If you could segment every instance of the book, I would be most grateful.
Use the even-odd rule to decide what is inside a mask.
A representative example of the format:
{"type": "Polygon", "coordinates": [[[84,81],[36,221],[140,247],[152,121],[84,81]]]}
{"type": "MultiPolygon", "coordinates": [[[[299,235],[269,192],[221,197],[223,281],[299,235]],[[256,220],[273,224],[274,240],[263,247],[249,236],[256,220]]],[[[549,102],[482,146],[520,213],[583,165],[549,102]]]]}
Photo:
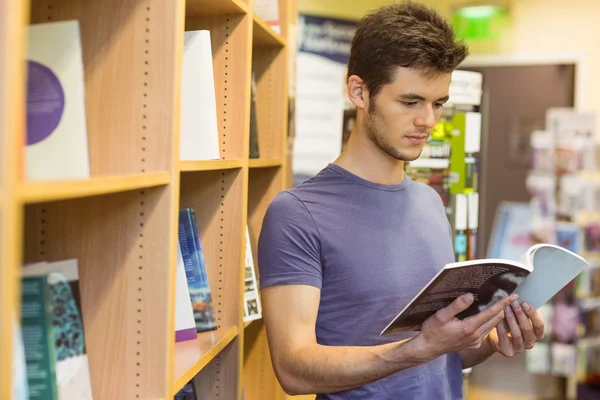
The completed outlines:
{"type": "Polygon", "coordinates": [[[49,300],[51,304],[52,310],[48,335],[52,335],[54,344],[53,349],[54,354],[56,386],[59,400],[93,400],[90,372],[85,339],[84,322],[79,284],[78,263],[77,259],[70,259],[54,262],[43,262],[25,266],[22,270],[23,279],[36,278],[46,279],[49,290],[49,300]]]}
{"type": "Polygon", "coordinates": [[[196,324],[188,287],[187,279],[184,262],[181,253],[181,247],[178,240],[177,245],[176,290],[175,319],[175,341],[178,342],[192,340],[197,338],[196,324]]]}
{"type": "Polygon", "coordinates": [[[424,321],[465,293],[472,293],[475,301],[468,309],[457,315],[460,320],[481,312],[512,293],[519,294],[519,302],[527,302],[538,309],[580,274],[589,264],[584,258],[573,252],[556,245],[543,243],[531,246],[519,260],[499,259],[483,259],[449,263],[441,269],[381,332],[381,336],[403,332],[419,331],[424,321]]]}
{"type": "Polygon", "coordinates": [[[27,72],[27,126],[25,154],[25,175],[28,180],[48,180],[85,179],[90,177],[90,168],[87,131],[84,69],[79,25],[79,21],[65,21],[30,25],[28,35],[27,72]]]}
{"type": "Polygon", "coordinates": [[[54,342],[54,333],[52,328],[53,310],[51,299],[50,285],[46,277],[24,277],[21,282],[21,325],[28,385],[28,395],[30,400],[59,400],[58,395],[56,377],[56,362],[54,342]]]}
{"type": "Polygon", "coordinates": [[[212,301],[212,294],[208,276],[207,268],[196,219],[194,208],[185,208],[180,210],[179,215],[179,242],[181,254],[185,269],[188,286],[189,294],[194,314],[196,325],[196,330],[198,333],[217,329],[214,307],[212,301]]]}
{"type": "Polygon", "coordinates": [[[185,31],[182,70],[180,121],[180,160],[187,161],[220,159],[219,136],[213,65],[213,57],[211,43],[211,33],[207,30],[185,31]]]}
{"type": "Polygon", "coordinates": [[[258,292],[258,287],[252,250],[248,225],[246,228],[246,241],[245,264],[245,279],[244,302],[244,322],[248,322],[262,318],[262,311],[259,293],[258,292]]]}

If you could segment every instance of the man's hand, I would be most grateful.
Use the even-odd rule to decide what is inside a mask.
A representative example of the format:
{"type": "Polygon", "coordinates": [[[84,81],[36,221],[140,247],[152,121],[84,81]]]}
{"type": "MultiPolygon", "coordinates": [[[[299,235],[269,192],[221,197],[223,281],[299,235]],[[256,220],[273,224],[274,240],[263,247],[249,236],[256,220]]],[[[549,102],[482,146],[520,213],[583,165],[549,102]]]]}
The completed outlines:
{"type": "Polygon", "coordinates": [[[527,349],[531,349],[537,341],[544,339],[545,333],[545,328],[543,320],[539,313],[530,304],[526,303],[521,304],[517,301],[514,301],[511,306],[505,308],[505,321],[501,321],[492,332],[488,335],[487,339],[492,349],[506,357],[513,357],[514,355],[523,353],[527,349]]]}
{"type": "Polygon", "coordinates": [[[443,354],[462,351],[469,349],[478,349],[487,336],[502,320],[504,307],[509,307],[510,303],[519,297],[515,295],[507,296],[485,310],[477,314],[461,320],[455,316],[468,308],[473,302],[473,296],[469,293],[456,299],[448,306],[441,309],[423,323],[420,334],[415,337],[415,341],[422,345],[429,359],[434,359],[443,354]]]}

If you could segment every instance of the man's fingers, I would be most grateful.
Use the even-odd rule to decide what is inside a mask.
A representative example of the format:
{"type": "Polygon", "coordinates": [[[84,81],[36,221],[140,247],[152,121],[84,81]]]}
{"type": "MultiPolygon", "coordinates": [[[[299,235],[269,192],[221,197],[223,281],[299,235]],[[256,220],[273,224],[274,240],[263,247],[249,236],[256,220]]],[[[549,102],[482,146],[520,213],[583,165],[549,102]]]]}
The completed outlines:
{"type": "Polygon", "coordinates": [[[497,315],[501,313],[510,303],[518,298],[518,296],[514,294],[513,295],[507,296],[503,298],[485,310],[467,319],[469,324],[472,324],[472,326],[478,327],[484,324],[492,319],[497,315]]]}
{"type": "Polygon", "coordinates": [[[466,310],[473,302],[473,294],[467,293],[457,298],[450,304],[448,306],[437,311],[436,315],[438,320],[443,323],[446,323],[450,321],[458,314],[466,310]]]}
{"type": "Polygon", "coordinates": [[[531,322],[526,314],[517,300],[513,302],[511,306],[516,317],[523,338],[524,344],[525,349],[531,349],[536,341],[536,336],[533,330],[532,322],[531,322]]]}
{"type": "Polygon", "coordinates": [[[504,318],[502,313],[495,315],[493,318],[482,325],[475,331],[475,335],[480,336],[484,336],[496,327],[502,320],[504,318]]]}
{"type": "Polygon", "coordinates": [[[543,340],[545,336],[545,325],[543,319],[536,309],[528,303],[523,303],[522,306],[523,309],[531,321],[533,325],[533,330],[537,340],[543,340]]]}
{"type": "Polygon", "coordinates": [[[510,340],[508,336],[508,333],[505,327],[504,320],[498,324],[496,328],[501,352],[504,356],[511,357],[515,354],[510,340]]]}
{"type": "Polygon", "coordinates": [[[507,321],[510,330],[513,346],[516,353],[520,353],[524,351],[524,346],[523,337],[521,333],[521,330],[519,326],[511,306],[507,306],[505,310],[506,321],[507,321]]]}

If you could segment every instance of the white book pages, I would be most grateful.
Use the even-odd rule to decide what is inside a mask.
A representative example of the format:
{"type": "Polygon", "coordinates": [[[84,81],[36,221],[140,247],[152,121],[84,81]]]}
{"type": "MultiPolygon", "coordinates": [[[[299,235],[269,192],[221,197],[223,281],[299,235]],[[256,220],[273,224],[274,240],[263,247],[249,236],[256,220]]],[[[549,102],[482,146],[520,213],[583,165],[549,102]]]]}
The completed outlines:
{"type": "Polygon", "coordinates": [[[86,118],[85,81],[79,25],[78,21],[68,21],[30,25],[29,30],[27,60],[27,139],[25,153],[25,172],[27,180],[57,180],[89,178],[90,173],[86,118]]]}
{"type": "Polygon", "coordinates": [[[207,160],[219,159],[220,152],[213,65],[210,31],[205,30],[185,31],[181,92],[180,139],[180,160],[186,161],[207,160]]]}

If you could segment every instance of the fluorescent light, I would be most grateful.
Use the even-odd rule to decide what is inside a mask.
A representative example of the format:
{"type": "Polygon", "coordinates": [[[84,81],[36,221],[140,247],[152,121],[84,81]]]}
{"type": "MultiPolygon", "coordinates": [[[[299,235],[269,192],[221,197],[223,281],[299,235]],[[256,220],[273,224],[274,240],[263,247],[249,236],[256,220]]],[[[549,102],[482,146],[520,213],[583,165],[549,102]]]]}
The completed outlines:
{"type": "Polygon", "coordinates": [[[502,10],[501,7],[493,5],[484,5],[480,6],[469,6],[458,9],[456,13],[461,16],[465,18],[488,18],[495,15],[500,14],[502,10]]]}

